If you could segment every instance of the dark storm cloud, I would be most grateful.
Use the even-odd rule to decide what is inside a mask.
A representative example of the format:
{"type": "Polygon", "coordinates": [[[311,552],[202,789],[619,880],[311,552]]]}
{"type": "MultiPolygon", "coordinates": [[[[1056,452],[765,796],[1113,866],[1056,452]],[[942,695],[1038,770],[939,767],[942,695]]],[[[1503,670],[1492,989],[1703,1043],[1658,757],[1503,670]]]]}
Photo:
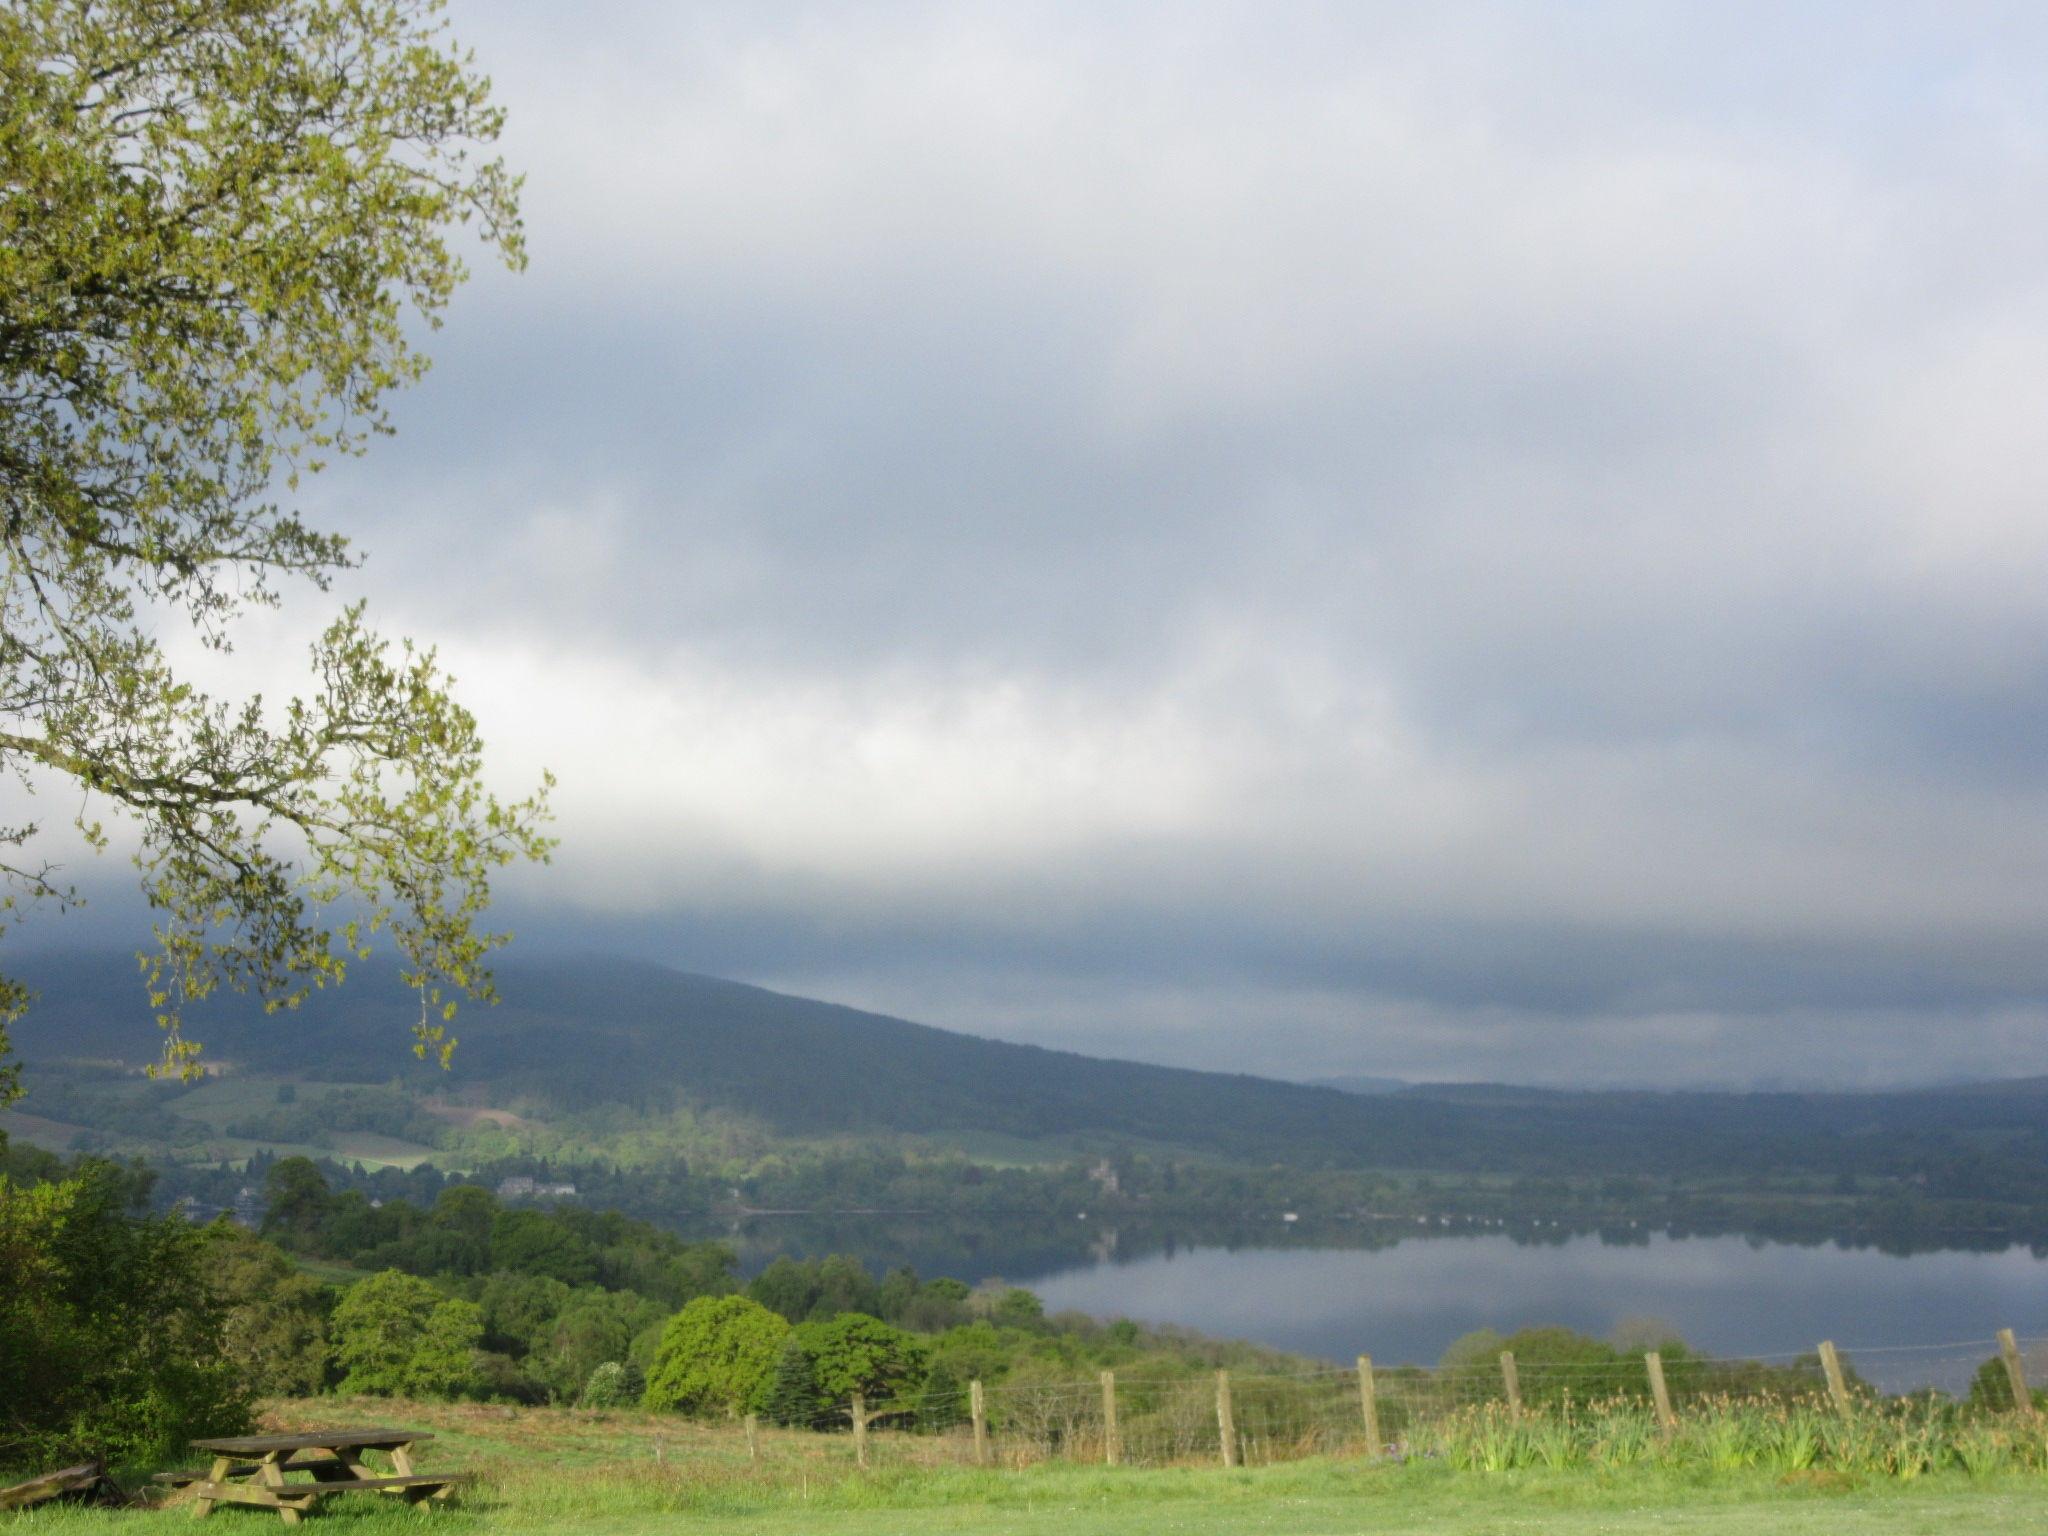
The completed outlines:
{"type": "Polygon", "coordinates": [[[2033,74],[2048,24],[2024,6],[605,7],[456,5],[454,22],[497,78],[528,185],[533,270],[480,276],[432,343],[436,372],[402,404],[399,439],[323,477],[313,500],[373,556],[363,582],[391,623],[442,639],[515,783],[546,761],[564,774],[561,863],[507,895],[528,943],[610,945],[1002,1034],[1264,1070],[1582,1078],[1814,1076],[1862,1081],[2048,1067],[2048,793],[2039,766],[2048,729],[2048,475],[2035,446],[2048,335],[2048,121],[2033,74]]]}

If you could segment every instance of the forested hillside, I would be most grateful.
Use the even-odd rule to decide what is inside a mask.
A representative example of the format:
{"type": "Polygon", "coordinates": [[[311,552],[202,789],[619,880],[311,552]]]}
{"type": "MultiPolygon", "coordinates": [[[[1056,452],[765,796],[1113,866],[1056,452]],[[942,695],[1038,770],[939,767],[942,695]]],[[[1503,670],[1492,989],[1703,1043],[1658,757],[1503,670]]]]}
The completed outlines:
{"type": "MultiPolygon", "coordinates": [[[[194,1022],[208,1056],[236,1072],[315,1081],[388,1084],[622,1134],[683,1108],[728,1111],[785,1137],[948,1135],[1166,1147],[1215,1158],[1304,1169],[1382,1167],[1552,1174],[1761,1175],[1795,1168],[1821,1174],[1893,1176],[1962,1198],[2039,1201],[2048,1177],[2048,1085],[2041,1081],[1887,1094],[1764,1094],[1548,1091],[1480,1085],[1428,1085],[1362,1095],[1324,1087],[1107,1060],[990,1040],[642,963],[585,959],[509,962],[502,972],[503,1006],[466,1013],[452,1072],[416,1063],[408,1052],[409,997],[386,978],[366,974],[292,1015],[266,1017],[239,999],[194,1022]]],[[[17,1032],[32,1091],[24,1111],[52,1116],[90,1086],[35,1070],[57,1062],[143,1063],[157,1043],[126,964],[101,956],[42,965],[34,977],[43,997],[17,1032]]],[[[421,1123],[403,1105],[319,1091],[307,1104],[345,1108],[363,1130],[410,1136],[421,1123]]]]}

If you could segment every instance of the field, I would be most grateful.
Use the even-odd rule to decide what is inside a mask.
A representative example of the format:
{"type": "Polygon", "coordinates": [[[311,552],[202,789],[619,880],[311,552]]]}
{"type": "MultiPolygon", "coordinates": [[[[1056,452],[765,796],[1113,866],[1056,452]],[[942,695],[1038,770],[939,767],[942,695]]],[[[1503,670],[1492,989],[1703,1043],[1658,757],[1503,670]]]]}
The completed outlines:
{"type": "MultiPolygon", "coordinates": [[[[1436,1462],[1376,1465],[1336,1458],[1233,1471],[1212,1467],[1112,1469],[1058,1463],[982,1471],[924,1457],[916,1437],[877,1436],[875,1469],[855,1467],[848,1437],[763,1431],[760,1462],[750,1461],[742,1432],[632,1413],[328,1400],[281,1405],[268,1416],[273,1428],[398,1422],[436,1432],[420,1458],[423,1470],[472,1469],[479,1479],[456,1507],[434,1510],[339,1500],[313,1521],[341,1536],[390,1536],[441,1529],[448,1536],[544,1531],[573,1536],[639,1536],[682,1529],[815,1536],[974,1533],[990,1536],[1122,1536],[1258,1532],[1284,1536],[1424,1532],[1475,1536],[1605,1532],[1972,1532],[1974,1536],[2039,1530],[2048,1514],[2048,1486],[2037,1474],[1929,1475],[1907,1483],[1823,1474],[1790,1477],[1635,1468],[1622,1472],[1461,1473],[1436,1462]]],[[[190,1531],[190,1511],[176,1502],[151,1512],[47,1511],[12,1517],[10,1536],[169,1536],[190,1531]]],[[[278,1530],[270,1514],[225,1508],[214,1515],[215,1531],[278,1530]]]]}

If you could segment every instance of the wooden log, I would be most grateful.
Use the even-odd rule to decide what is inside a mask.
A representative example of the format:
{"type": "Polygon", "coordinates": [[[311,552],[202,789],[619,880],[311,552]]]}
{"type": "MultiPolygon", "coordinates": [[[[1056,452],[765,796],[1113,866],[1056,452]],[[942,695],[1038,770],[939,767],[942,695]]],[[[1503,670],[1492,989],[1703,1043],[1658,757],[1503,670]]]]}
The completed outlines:
{"type": "Polygon", "coordinates": [[[1361,1404],[1365,1432],[1371,1455],[1376,1458],[1384,1453],[1385,1443],[1382,1437],[1377,1409],[1376,1390],[1371,1357],[1362,1353],[1357,1359],[1361,1404]]]}
{"type": "Polygon", "coordinates": [[[1104,1428],[1104,1449],[1105,1463],[1112,1467],[1120,1464],[1121,1446],[1118,1422],[1114,1370],[1103,1370],[1100,1374],[1104,1428]]]}
{"type": "Polygon", "coordinates": [[[1833,1342],[1823,1340],[1817,1348],[1826,1378],[1830,1395],[1839,1414],[1846,1419],[1853,1415],[1854,1405],[1849,1393],[1837,1350],[1833,1342]]]}
{"type": "Polygon", "coordinates": [[[1216,1372],[1216,1401],[1222,1464],[1227,1468],[1237,1467],[1239,1460],[1239,1450],[1235,1426],[1229,1373],[1226,1369],[1216,1372]]]}
{"type": "Polygon", "coordinates": [[[1660,1351],[1651,1351],[1645,1354],[1645,1362],[1662,1436],[1668,1440],[1675,1433],[1676,1421],[1667,1387],[1660,1351]]]}
{"type": "Polygon", "coordinates": [[[0,1490],[0,1509],[21,1509],[60,1499],[87,1500],[104,1498],[110,1485],[106,1480],[103,1465],[97,1460],[38,1476],[0,1490]]]}
{"type": "Polygon", "coordinates": [[[975,1463],[979,1466],[987,1466],[989,1459],[989,1443],[983,1382],[977,1378],[970,1382],[970,1409],[973,1434],[975,1463]]]}
{"type": "Polygon", "coordinates": [[[1511,1420],[1517,1422],[1522,1418],[1523,1408],[1519,1385],[1518,1371],[1514,1355],[1510,1352],[1503,1351],[1499,1359],[1511,1420]]]}
{"type": "Polygon", "coordinates": [[[1999,1331],[1998,1341],[2016,1411],[2028,1417],[2036,1417],[2037,1411],[2025,1376],[2022,1356],[2013,1329],[2006,1328],[1999,1331]]]}
{"type": "Polygon", "coordinates": [[[868,1465],[867,1454],[868,1419],[864,1393],[854,1392],[851,1399],[851,1413],[857,1466],[864,1468],[868,1465]]]}

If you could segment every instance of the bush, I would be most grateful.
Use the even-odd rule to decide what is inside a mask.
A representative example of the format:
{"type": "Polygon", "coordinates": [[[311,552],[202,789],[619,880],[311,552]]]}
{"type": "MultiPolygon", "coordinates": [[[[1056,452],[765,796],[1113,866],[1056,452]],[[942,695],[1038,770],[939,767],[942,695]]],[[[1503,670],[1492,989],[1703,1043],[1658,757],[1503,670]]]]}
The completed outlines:
{"type": "Polygon", "coordinates": [[[0,1366],[0,1466],[44,1466],[95,1456],[117,1463],[150,1460],[180,1450],[190,1437],[240,1433],[250,1422],[249,1392],[224,1348],[224,1307],[204,1277],[205,1237],[182,1218],[140,1219],[126,1209],[138,1192],[119,1168],[88,1162],[71,1180],[24,1187],[0,1176],[0,1366]]]}
{"type": "Polygon", "coordinates": [[[340,1390],[378,1396],[453,1397],[472,1392],[477,1386],[477,1349],[482,1337],[482,1315],[474,1303],[446,1298],[428,1282],[392,1269],[352,1285],[335,1309],[333,1324],[337,1360],[345,1371],[340,1390]]]}
{"type": "Polygon", "coordinates": [[[645,1408],[700,1416],[741,1413],[759,1406],[790,1326],[783,1318],[749,1298],[736,1295],[695,1299],[669,1320],[663,1329],[643,1398],[645,1408]]]}
{"type": "Polygon", "coordinates": [[[581,1397],[581,1405],[586,1408],[605,1409],[626,1407],[635,1395],[627,1367],[619,1361],[608,1361],[596,1366],[584,1387],[581,1397]]]}
{"type": "Polygon", "coordinates": [[[206,1269],[209,1283],[223,1310],[223,1348],[250,1390],[260,1396],[298,1396],[315,1394],[325,1387],[331,1354],[327,1330],[328,1294],[324,1286],[296,1268],[276,1247],[223,1222],[207,1229],[206,1269]]]}

